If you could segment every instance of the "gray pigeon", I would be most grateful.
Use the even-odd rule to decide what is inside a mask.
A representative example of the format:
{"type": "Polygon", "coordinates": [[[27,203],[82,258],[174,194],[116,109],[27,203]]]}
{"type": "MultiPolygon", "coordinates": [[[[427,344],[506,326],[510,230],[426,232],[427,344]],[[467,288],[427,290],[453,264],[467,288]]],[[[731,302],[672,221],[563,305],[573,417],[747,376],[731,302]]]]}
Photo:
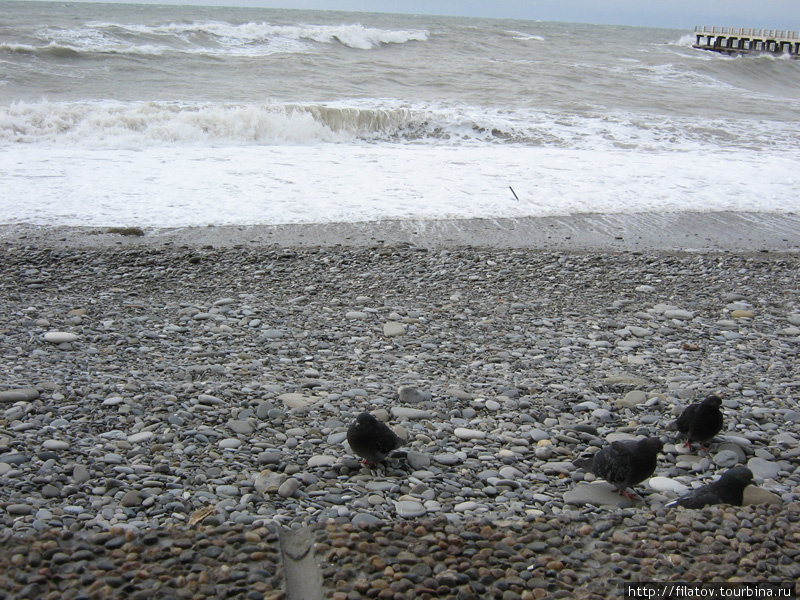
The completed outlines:
{"type": "Polygon", "coordinates": [[[688,508],[700,508],[711,505],[726,504],[741,506],[743,502],[743,491],[753,481],[753,474],[749,468],[741,466],[732,468],[722,474],[718,480],[700,487],[669,503],[665,506],[682,506],[688,508]]]}
{"type": "Polygon", "coordinates": [[[598,476],[603,478],[616,487],[619,493],[632,500],[634,496],[625,489],[645,480],[653,474],[657,465],[657,454],[663,449],[663,444],[658,437],[649,437],[642,440],[635,440],[615,441],[598,452],[591,458],[574,461],[576,466],[589,470],[598,476]]]}
{"type": "Polygon", "coordinates": [[[362,458],[362,463],[368,466],[374,466],[381,462],[388,454],[402,445],[403,441],[385,424],[367,412],[362,412],[349,427],[347,433],[347,440],[353,452],[362,458]]]}
{"type": "Polygon", "coordinates": [[[723,421],[723,416],[720,410],[722,401],[717,395],[711,395],[700,402],[693,403],[684,409],[675,422],[678,431],[687,436],[685,445],[690,447],[693,442],[701,443],[701,447],[706,448],[705,444],[722,429],[723,421]]]}

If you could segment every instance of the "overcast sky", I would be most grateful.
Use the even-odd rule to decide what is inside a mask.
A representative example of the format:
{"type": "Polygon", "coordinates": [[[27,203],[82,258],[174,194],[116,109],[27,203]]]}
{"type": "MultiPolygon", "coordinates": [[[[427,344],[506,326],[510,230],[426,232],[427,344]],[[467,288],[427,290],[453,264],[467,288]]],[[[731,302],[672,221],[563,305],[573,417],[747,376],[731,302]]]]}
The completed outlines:
{"type": "Polygon", "coordinates": [[[420,14],[466,16],[629,25],[684,29],[692,29],[697,25],[765,28],[800,31],[800,0],[99,0],[114,2],[233,6],[420,14]]]}
{"type": "Polygon", "coordinates": [[[333,10],[471,16],[646,26],[685,29],[693,29],[695,25],[705,25],[800,30],[800,0],[145,0],[149,2],[167,3],[333,10]]]}

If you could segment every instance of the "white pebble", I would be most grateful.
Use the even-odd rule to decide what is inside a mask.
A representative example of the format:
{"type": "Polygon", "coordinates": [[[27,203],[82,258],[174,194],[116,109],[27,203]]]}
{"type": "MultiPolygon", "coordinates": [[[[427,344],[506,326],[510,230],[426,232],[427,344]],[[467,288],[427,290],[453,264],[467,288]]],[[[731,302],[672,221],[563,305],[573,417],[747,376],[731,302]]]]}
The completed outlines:
{"type": "Polygon", "coordinates": [[[73,333],[56,331],[51,331],[44,334],[45,341],[55,344],[68,343],[74,342],[78,339],[78,335],[73,333]]]}
{"type": "Polygon", "coordinates": [[[465,428],[456,428],[454,432],[455,436],[463,440],[485,439],[486,433],[482,431],[469,429],[465,428]]]}

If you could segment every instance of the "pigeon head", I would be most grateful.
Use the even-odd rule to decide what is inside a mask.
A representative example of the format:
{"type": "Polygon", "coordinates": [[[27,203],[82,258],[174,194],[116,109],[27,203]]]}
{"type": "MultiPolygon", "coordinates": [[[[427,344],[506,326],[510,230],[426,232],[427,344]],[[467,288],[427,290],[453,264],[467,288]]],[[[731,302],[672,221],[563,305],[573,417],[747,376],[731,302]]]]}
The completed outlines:
{"type": "Polygon", "coordinates": [[[743,467],[737,467],[730,469],[722,475],[720,479],[726,482],[740,484],[742,488],[746,487],[752,483],[754,476],[750,469],[742,466],[743,467]]]}
{"type": "Polygon", "coordinates": [[[357,416],[354,426],[358,429],[368,429],[376,426],[377,420],[374,416],[367,412],[363,412],[357,416]]]}
{"type": "Polygon", "coordinates": [[[648,437],[640,442],[640,446],[644,450],[652,454],[656,454],[662,451],[663,447],[663,443],[661,439],[657,437],[648,437]]]}
{"type": "Polygon", "coordinates": [[[722,401],[720,397],[716,395],[711,395],[703,400],[702,404],[709,408],[715,409],[719,409],[722,405],[722,401]]]}

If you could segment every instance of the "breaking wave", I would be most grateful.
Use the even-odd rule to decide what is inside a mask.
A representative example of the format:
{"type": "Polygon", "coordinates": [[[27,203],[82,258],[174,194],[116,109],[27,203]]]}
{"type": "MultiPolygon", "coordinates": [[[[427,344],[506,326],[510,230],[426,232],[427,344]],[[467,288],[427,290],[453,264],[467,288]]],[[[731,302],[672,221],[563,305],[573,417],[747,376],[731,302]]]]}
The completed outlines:
{"type": "Polygon", "coordinates": [[[236,103],[114,102],[110,101],[16,103],[0,107],[0,145],[29,144],[69,144],[90,147],[136,148],[167,145],[218,146],[263,145],[312,145],[328,143],[408,143],[446,145],[517,145],[531,147],[590,149],[617,148],[651,151],[684,151],[706,146],[716,150],[723,148],[748,148],[784,146],[793,153],[800,128],[777,122],[772,126],[764,122],[758,135],[754,135],[750,123],[732,120],[663,118],[649,119],[640,116],[603,114],[585,115],[499,110],[464,105],[422,104],[411,105],[375,100],[364,104],[236,103]]]}
{"type": "Polygon", "coordinates": [[[239,24],[211,21],[210,22],[176,23],[155,26],[122,24],[102,22],[91,22],[76,28],[46,27],[36,33],[41,43],[18,43],[0,40],[0,52],[31,54],[41,56],[51,55],[61,57],[102,55],[161,56],[171,54],[184,54],[218,56],[265,56],[278,53],[311,52],[314,44],[338,45],[357,50],[369,50],[385,45],[427,41],[430,32],[423,30],[396,30],[365,27],[361,24],[325,25],[298,24],[294,25],[278,25],[265,22],[251,22],[239,24]]]}

